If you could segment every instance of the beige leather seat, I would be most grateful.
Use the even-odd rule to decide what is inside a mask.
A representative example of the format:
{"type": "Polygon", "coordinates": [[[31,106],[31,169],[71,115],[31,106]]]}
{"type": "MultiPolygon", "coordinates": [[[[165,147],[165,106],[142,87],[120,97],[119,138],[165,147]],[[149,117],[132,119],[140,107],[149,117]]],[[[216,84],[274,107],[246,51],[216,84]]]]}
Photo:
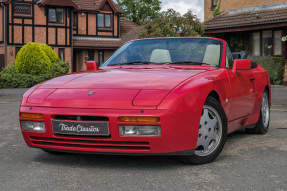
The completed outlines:
{"type": "Polygon", "coordinates": [[[208,45],[206,49],[206,51],[204,56],[203,63],[205,63],[211,66],[215,66],[215,67],[219,66],[220,52],[220,45],[208,45]]]}
{"type": "Polygon", "coordinates": [[[157,49],[153,50],[153,51],[150,58],[150,62],[159,63],[169,63],[171,62],[171,58],[169,50],[163,49],[157,49]]]}

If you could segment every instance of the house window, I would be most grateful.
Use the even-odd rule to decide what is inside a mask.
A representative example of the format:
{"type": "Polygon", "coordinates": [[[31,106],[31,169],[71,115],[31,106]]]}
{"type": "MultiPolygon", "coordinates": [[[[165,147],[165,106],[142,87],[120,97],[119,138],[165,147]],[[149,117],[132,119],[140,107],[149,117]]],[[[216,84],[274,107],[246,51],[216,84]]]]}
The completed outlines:
{"type": "Polygon", "coordinates": [[[212,0],[212,5],[213,7],[217,6],[217,0],[212,0]]]}
{"type": "Polygon", "coordinates": [[[32,13],[31,9],[31,5],[23,4],[15,4],[14,7],[14,13],[17,14],[22,14],[31,15],[32,13]]]}
{"type": "Polygon", "coordinates": [[[49,8],[49,22],[52,23],[59,23],[63,24],[64,22],[64,9],[62,8],[49,8]]]}
{"type": "Polygon", "coordinates": [[[59,48],[58,51],[58,55],[60,59],[61,60],[65,60],[65,49],[63,48],[59,48]]]}
{"type": "Polygon", "coordinates": [[[253,55],[258,56],[260,55],[260,32],[255,32],[257,33],[252,33],[252,51],[253,55]]]}
{"type": "Polygon", "coordinates": [[[104,51],[99,51],[98,53],[98,57],[99,65],[103,65],[102,64],[104,61],[104,51]]]}
{"type": "Polygon", "coordinates": [[[98,27],[105,28],[110,28],[111,26],[111,15],[109,14],[98,14],[98,27]]]}
{"type": "Polygon", "coordinates": [[[274,55],[282,55],[282,40],[281,42],[282,36],[282,31],[280,30],[276,31],[274,31],[274,55]]]}
{"type": "Polygon", "coordinates": [[[94,50],[88,50],[88,55],[89,59],[88,57],[89,61],[94,61],[94,50]]]}
{"type": "Polygon", "coordinates": [[[15,58],[16,58],[18,53],[22,47],[15,47],[15,58]]]}
{"type": "Polygon", "coordinates": [[[253,55],[258,56],[272,56],[276,55],[278,56],[282,56],[283,53],[282,48],[283,48],[281,38],[282,40],[282,30],[278,30],[274,31],[270,30],[266,30],[266,31],[252,33],[252,51],[253,55]]]}
{"type": "Polygon", "coordinates": [[[272,54],[272,30],[267,30],[269,31],[263,31],[262,34],[262,50],[263,56],[271,56],[272,54]]]}

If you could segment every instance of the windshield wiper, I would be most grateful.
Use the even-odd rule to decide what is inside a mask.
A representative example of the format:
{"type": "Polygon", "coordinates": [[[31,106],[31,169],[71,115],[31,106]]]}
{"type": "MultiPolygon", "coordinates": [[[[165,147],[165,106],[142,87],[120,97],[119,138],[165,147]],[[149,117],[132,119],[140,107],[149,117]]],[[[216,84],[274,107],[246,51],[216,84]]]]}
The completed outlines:
{"type": "Polygon", "coordinates": [[[168,64],[179,64],[194,65],[210,65],[210,64],[198,62],[188,61],[180,61],[178,62],[165,63],[168,64]]]}
{"type": "Polygon", "coordinates": [[[143,65],[154,64],[154,62],[148,62],[138,61],[133,61],[135,62],[120,63],[114,64],[110,66],[119,65],[135,65],[133,64],[138,65],[136,64],[143,65]]]}

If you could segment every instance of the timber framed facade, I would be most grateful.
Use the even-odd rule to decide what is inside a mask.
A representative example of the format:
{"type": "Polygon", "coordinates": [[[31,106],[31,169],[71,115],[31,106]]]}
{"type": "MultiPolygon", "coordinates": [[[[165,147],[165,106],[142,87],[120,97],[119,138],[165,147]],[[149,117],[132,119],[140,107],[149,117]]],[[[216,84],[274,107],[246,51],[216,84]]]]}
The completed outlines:
{"type": "Polygon", "coordinates": [[[44,43],[52,47],[56,54],[62,59],[71,63],[71,71],[79,71],[85,69],[85,62],[92,59],[102,63],[118,48],[125,42],[122,39],[128,32],[139,27],[135,24],[120,18],[122,12],[112,0],[20,0],[0,0],[0,69],[14,62],[17,54],[22,46],[29,42],[44,43]]]}

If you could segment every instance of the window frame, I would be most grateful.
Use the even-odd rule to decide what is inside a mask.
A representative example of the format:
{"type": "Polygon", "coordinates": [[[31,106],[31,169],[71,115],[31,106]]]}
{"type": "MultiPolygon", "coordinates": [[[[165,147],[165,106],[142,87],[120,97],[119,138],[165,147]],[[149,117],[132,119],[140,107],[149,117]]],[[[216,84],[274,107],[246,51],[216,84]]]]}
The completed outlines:
{"type": "Polygon", "coordinates": [[[275,45],[275,37],[274,39],[275,35],[274,36],[275,32],[276,31],[281,31],[281,40],[283,36],[284,36],[283,31],[282,29],[278,29],[278,30],[272,30],[272,39],[273,37],[272,41],[273,45],[272,43],[272,50],[273,56],[283,56],[283,52],[284,50],[283,45],[284,47],[283,42],[284,41],[280,40],[281,42],[281,54],[275,54],[274,43],[275,45]]]}
{"type": "Polygon", "coordinates": [[[98,13],[97,16],[98,17],[97,19],[98,20],[97,27],[101,29],[111,29],[113,25],[112,19],[113,21],[112,16],[112,14],[111,13],[98,13]],[[100,14],[103,15],[103,24],[104,26],[103,27],[99,26],[99,19],[98,15],[99,17],[100,14]],[[106,26],[106,15],[109,15],[110,17],[110,26],[106,26]]]}
{"type": "Polygon", "coordinates": [[[62,8],[54,7],[49,7],[47,13],[48,11],[48,23],[55,24],[59,24],[64,25],[65,23],[65,8],[60,7],[62,8]],[[63,22],[57,22],[57,9],[62,9],[63,11],[63,22]],[[50,21],[50,9],[54,9],[55,11],[55,23],[54,21],[50,21]]]}
{"type": "Polygon", "coordinates": [[[64,61],[65,59],[65,48],[58,48],[58,55],[59,59],[64,61]],[[63,59],[60,58],[60,51],[63,51],[63,59]]]}
{"type": "Polygon", "coordinates": [[[18,53],[21,49],[23,47],[16,46],[15,49],[15,58],[16,58],[18,53]],[[17,49],[18,49],[18,50],[17,51],[17,49]]]}
{"type": "Polygon", "coordinates": [[[271,29],[256,31],[252,31],[250,34],[251,39],[250,42],[250,51],[253,55],[253,46],[254,46],[252,41],[252,37],[253,33],[259,33],[260,35],[259,34],[260,38],[259,40],[260,46],[260,51],[259,55],[256,56],[263,56],[264,52],[263,47],[263,33],[264,31],[268,31],[271,30],[272,34],[272,48],[270,57],[271,56],[275,56],[284,57],[285,53],[284,55],[284,44],[282,43],[285,43],[281,41],[282,45],[281,47],[282,51],[281,49],[281,54],[274,54],[274,41],[275,43],[274,32],[277,31],[281,31],[281,37],[285,36],[284,35],[284,29],[280,28],[278,29],[271,29]]]}
{"type": "Polygon", "coordinates": [[[211,0],[212,6],[213,8],[217,6],[217,0],[215,0],[215,2],[214,4],[214,0],[211,0]]]}
{"type": "Polygon", "coordinates": [[[13,5],[13,9],[14,15],[19,15],[32,16],[32,5],[30,4],[20,3],[16,3],[13,5]],[[30,9],[30,13],[22,12],[18,12],[15,10],[16,6],[23,6],[31,8],[30,9]]]}

